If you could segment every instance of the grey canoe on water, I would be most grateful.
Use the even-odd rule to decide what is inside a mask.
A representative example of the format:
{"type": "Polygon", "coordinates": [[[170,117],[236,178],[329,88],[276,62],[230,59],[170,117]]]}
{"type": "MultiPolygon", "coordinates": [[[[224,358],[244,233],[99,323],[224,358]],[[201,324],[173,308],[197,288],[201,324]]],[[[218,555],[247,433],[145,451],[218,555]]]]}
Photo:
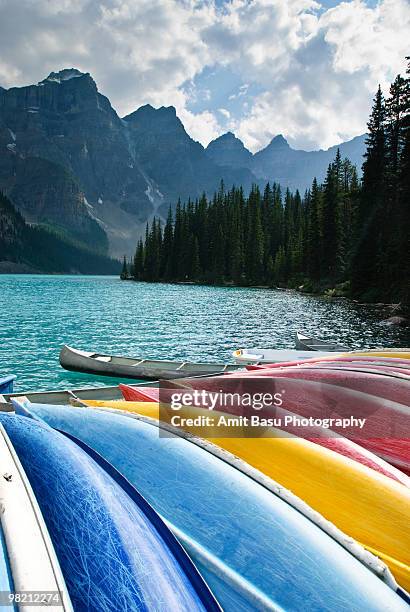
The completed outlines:
{"type": "Polygon", "coordinates": [[[217,363],[194,363],[183,361],[152,360],[148,359],[116,356],[83,351],[64,345],[60,353],[60,365],[67,370],[92,374],[143,380],[174,379],[194,376],[211,375],[239,370],[240,365],[217,363]]]}

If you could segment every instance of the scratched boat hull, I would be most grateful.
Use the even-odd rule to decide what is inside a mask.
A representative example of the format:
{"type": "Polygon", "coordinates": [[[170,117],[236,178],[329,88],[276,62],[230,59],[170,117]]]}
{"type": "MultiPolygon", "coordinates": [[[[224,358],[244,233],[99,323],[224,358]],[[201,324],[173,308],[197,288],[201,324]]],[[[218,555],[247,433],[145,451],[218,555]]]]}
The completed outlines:
{"type": "MultiPolygon", "coordinates": [[[[352,416],[366,419],[363,430],[352,426],[337,430],[341,435],[353,441],[381,457],[398,469],[410,476],[410,441],[409,434],[410,412],[408,404],[399,403],[358,390],[315,380],[304,380],[300,378],[275,377],[276,368],[271,370],[261,370],[257,372],[234,373],[226,377],[214,377],[197,381],[193,379],[182,381],[183,385],[210,392],[214,392],[228,385],[231,392],[235,382],[242,388],[249,381],[250,388],[254,388],[258,379],[264,391],[273,395],[280,392],[284,398],[284,405],[287,410],[303,418],[321,418],[335,416],[342,418],[352,416]]],[[[262,411],[268,416],[272,410],[264,407],[262,411]]]]}

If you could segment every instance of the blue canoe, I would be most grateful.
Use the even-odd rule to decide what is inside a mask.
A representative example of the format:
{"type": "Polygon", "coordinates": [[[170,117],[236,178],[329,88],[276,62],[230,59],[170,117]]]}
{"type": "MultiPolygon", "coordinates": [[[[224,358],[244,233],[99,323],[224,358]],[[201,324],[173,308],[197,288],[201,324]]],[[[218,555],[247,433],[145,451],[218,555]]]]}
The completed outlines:
{"type": "Polygon", "coordinates": [[[67,588],[55,550],[33,491],[8,435],[0,423],[0,462],[2,473],[0,480],[0,497],[1,501],[0,526],[1,547],[0,562],[1,607],[8,603],[10,609],[15,610],[12,593],[27,593],[27,601],[21,601],[24,610],[25,605],[46,603],[50,612],[73,612],[73,610],[67,588]],[[36,593],[31,601],[29,593],[36,593]],[[50,593],[49,597],[40,594],[50,593]]]}
{"type": "Polygon", "coordinates": [[[39,421],[16,415],[0,413],[0,420],[8,435],[27,475],[43,515],[63,573],[73,606],[76,611],[143,610],[220,610],[218,605],[190,559],[164,523],[143,499],[139,499],[138,493],[124,480],[127,493],[121,485],[124,479],[113,471],[108,475],[104,460],[91,451],[91,456],[67,437],[39,421]]]}
{"type": "Polygon", "coordinates": [[[13,375],[7,375],[9,376],[1,377],[0,380],[0,394],[11,393],[13,392],[13,383],[17,376],[13,375]]]}
{"type": "Polygon", "coordinates": [[[400,596],[365,565],[293,506],[232,465],[185,438],[171,434],[159,435],[159,428],[154,421],[94,409],[28,404],[27,409],[54,427],[77,437],[96,450],[131,482],[166,521],[185,547],[210,586],[224,610],[229,611],[256,609],[328,611],[365,610],[371,611],[408,610],[408,606],[400,596]]]}

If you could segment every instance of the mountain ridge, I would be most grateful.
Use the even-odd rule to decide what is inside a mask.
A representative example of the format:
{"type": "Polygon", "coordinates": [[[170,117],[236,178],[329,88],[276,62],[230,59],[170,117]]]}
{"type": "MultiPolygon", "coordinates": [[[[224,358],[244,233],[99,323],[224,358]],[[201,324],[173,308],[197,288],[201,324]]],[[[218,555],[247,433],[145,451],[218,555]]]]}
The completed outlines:
{"type": "Polygon", "coordinates": [[[292,187],[299,182],[304,185],[312,166],[306,157],[300,160],[307,170],[293,176],[296,157],[301,155],[291,148],[282,136],[289,159],[282,156],[281,141],[273,139],[269,146],[254,155],[231,132],[226,139],[223,135],[205,148],[187,133],[173,106],[156,108],[148,104],[123,117],[119,116],[106,96],[100,93],[91,75],[71,67],[50,74],[37,84],[5,89],[0,87],[0,188],[30,223],[43,223],[61,228],[77,239],[101,252],[119,256],[133,251],[137,237],[144,231],[146,222],[156,215],[165,217],[169,206],[174,206],[178,200],[195,199],[205,193],[211,196],[223,179],[225,185],[242,185],[247,192],[253,183],[261,185],[268,180],[292,187]]]}
{"type": "Polygon", "coordinates": [[[347,157],[357,166],[359,174],[361,173],[362,157],[365,147],[365,135],[357,136],[350,140],[328,148],[311,151],[292,148],[282,134],[275,135],[265,147],[253,154],[246,148],[242,141],[231,132],[227,132],[209,143],[206,150],[209,156],[217,163],[223,163],[237,169],[244,167],[250,170],[257,179],[279,183],[283,189],[289,187],[293,192],[297,189],[302,192],[310,187],[315,176],[320,182],[324,179],[328,165],[332,162],[339,148],[342,156],[347,157]]]}

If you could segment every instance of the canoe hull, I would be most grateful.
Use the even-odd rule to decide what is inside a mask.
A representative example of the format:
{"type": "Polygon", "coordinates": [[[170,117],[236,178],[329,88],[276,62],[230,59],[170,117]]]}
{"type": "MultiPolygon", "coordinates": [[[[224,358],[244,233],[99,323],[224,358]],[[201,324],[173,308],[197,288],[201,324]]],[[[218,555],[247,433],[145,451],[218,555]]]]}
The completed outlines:
{"type": "MultiPolygon", "coordinates": [[[[290,361],[310,359],[312,356],[312,352],[306,350],[280,349],[276,350],[274,349],[253,348],[249,349],[238,349],[233,352],[232,356],[236,363],[244,365],[249,364],[255,364],[270,363],[274,362],[279,363],[290,361]]],[[[324,357],[332,356],[333,352],[324,351],[317,353],[317,356],[324,357]]]]}
{"type": "MultiPolygon", "coordinates": [[[[332,435],[330,431],[323,437],[317,437],[309,436],[307,439],[347,457],[362,464],[399,482],[410,488],[410,479],[407,475],[391,465],[388,462],[357,444],[339,435],[332,435]]],[[[108,402],[93,400],[84,402],[88,405],[96,407],[110,407],[141,413],[144,408],[143,404],[151,402],[159,403],[159,388],[132,387],[127,385],[119,385],[125,401],[116,401],[108,402]]],[[[165,398],[165,391],[162,397],[165,398]]],[[[156,415],[158,419],[158,411],[156,415]]],[[[300,432],[296,431],[296,435],[300,432]]]]}
{"type": "Polygon", "coordinates": [[[120,358],[124,363],[119,363],[110,359],[117,359],[111,356],[88,353],[64,346],[60,353],[60,365],[66,370],[104,376],[142,380],[165,380],[182,378],[188,376],[200,376],[213,375],[225,372],[238,370],[239,366],[223,364],[191,364],[180,362],[157,361],[120,358]]]}
{"type": "MultiPolygon", "coordinates": [[[[304,439],[280,437],[272,438],[218,438],[212,437],[212,442],[236,456],[288,488],[338,527],[354,538],[385,561],[401,585],[410,590],[410,529],[407,518],[410,508],[410,492],[408,488],[388,477],[335,452],[304,439]]],[[[124,402],[126,409],[158,419],[158,404],[124,402]]]]}

